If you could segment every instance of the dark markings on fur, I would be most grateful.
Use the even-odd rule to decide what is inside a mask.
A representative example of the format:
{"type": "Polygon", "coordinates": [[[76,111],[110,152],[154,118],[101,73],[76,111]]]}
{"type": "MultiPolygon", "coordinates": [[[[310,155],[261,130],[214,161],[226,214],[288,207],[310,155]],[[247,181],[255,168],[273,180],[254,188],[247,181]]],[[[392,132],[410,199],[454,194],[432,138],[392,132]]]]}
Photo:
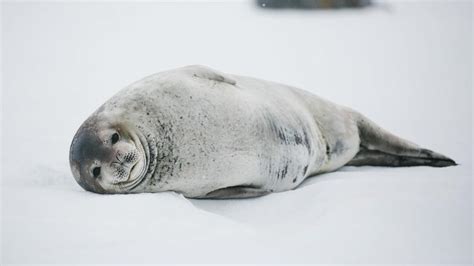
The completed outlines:
{"type": "MultiPolygon", "coordinates": [[[[148,127],[156,128],[155,133],[152,133],[141,126],[138,126],[139,130],[145,134],[147,140],[150,153],[150,159],[149,157],[150,166],[148,167],[147,176],[150,176],[147,179],[148,185],[154,186],[158,186],[161,182],[165,183],[167,182],[166,178],[173,176],[175,171],[175,165],[178,159],[174,154],[176,147],[173,137],[174,133],[173,130],[172,123],[164,123],[160,121],[169,121],[171,119],[158,117],[148,127]],[[156,142],[156,139],[160,139],[161,141],[156,142]]],[[[157,113],[153,110],[150,110],[150,112],[157,113]]]]}
{"type": "Polygon", "coordinates": [[[306,165],[303,170],[303,177],[307,176],[306,175],[307,169],[308,169],[308,165],[306,165]]]}
{"type": "MultiPolygon", "coordinates": [[[[176,163],[179,159],[173,154],[177,147],[176,146],[173,137],[175,135],[172,123],[168,123],[164,124],[159,119],[157,122],[159,130],[159,138],[163,140],[159,142],[159,146],[157,148],[158,155],[157,160],[157,169],[153,179],[157,181],[152,183],[152,185],[158,185],[159,182],[165,182],[167,177],[171,177],[174,175],[176,163]]],[[[167,119],[163,119],[163,121],[170,121],[167,119]]]]}
{"type": "Polygon", "coordinates": [[[276,121],[272,118],[268,118],[267,120],[268,120],[270,127],[271,131],[276,135],[281,142],[282,143],[288,144],[288,140],[285,135],[283,128],[277,125],[276,121]]]}
{"type": "Polygon", "coordinates": [[[306,129],[304,129],[303,132],[303,142],[302,144],[307,148],[308,152],[308,154],[311,154],[310,142],[308,134],[306,129]]]}
{"type": "Polygon", "coordinates": [[[288,164],[285,164],[285,165],[277,174],[278,179],[284,179],[287,174],[288,170],[288,164]]]}
{"type": "Polygon", "coordinates": [[[303,143],[303,139],[302,138],[299,134],[299,133],[295,131],[294,134],[294,138],[295,144],[300,145],[303,143]]]}
{"type": "MultiPolygon", "coordinates": [[[[309,156],[311,153],[310,138],[308,133],[308,129],[304,128],[304,122],[295,117],[291,120],[286,121],[279,119],[273,114],[269,112],[263,112],[263,130],[266,134],[270,133],[272,137],[271,139],[280,144],[279,147],[288,147],[285,149],[301,152],[301,147],[304,147],[309,156]]],[[[289,176],[296,177],[293,182],[296,182],[300,174],[298,169],[293,169],[289,160],[289,158],[283,157],[274,157],[270,156],[266,163],[269,176],[273,176],[278,180],[283,180],[289,176]]]]}
{"type": "Polygon", "coordinates": [[[273,174],[272,171],[272,159],[270,156],[268,159],[268,172],[270,176],[273,174]]]}
{"type": "Polygon", "coordinates": [[[309,154],[310,150],[309,143],[309,138],[307,132],[303,129],[301,132],[297,130],[290,125],[286,126],[280,125],[277,119],[274,118],[272,114],[268,114],[263,117],[269,126],[270,129],[279,141],[280,143],[288,145],[302,145],[306,147],[309,154]]]}
{"type": "Polygon", "coordinates": [[[339,140],[337,140],[332,149],[332,153],[337,154],[335,155],[343,153],[345,149],[344,144],[339,140]]]}

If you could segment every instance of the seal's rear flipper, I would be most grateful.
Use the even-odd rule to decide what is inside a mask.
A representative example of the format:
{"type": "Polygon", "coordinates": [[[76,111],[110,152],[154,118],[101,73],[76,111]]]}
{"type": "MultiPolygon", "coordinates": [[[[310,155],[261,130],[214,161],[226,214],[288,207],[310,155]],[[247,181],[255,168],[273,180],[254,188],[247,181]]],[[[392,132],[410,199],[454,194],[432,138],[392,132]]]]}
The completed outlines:
{"type": "Polygon", "coordinates": [[[381,128],[371,121],[362,115],[354,112],[354,115],[358,125],[360,140],[360,149],[356,156],[346,165],[355,166],[369,165],[378,166],[416,166],[423,165],[437,167],[443,167],[456,165],[455,161],[445,156],[427,149],[423,149],[416,145],[400,138],[392,134],[381,128]]]}
{"type": "MultiPolygon", "coordinates": [[[[440,154],[440,158],[429,158],[421,156],[419,157],[406,156],[394,155],[376,150],[369,150],[363,147],[362,146],[360,150],[357,154],[350,162],[345,165],[352,166],[361,166],[365,165],[378,166],[390,166],[394,167],[413,166],[419,166],[421,165],[437,167],[444,167],[453,165],[457,165],[454,161],[441,155],[440,154]]],[[[428,150],[421,150],[429,153],[438,154],[428,150]]]]}

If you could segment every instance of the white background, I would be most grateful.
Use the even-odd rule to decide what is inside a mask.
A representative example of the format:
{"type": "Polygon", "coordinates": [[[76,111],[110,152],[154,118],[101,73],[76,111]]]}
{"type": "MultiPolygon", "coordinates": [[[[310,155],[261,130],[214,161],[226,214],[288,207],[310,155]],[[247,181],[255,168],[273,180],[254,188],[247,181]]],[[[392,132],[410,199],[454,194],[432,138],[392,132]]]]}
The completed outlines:
{"type": "Polygon", "coordinates": [[[313,11],[264,10],[256,8],[253,2],[119,3],[6,3],[2,4],[2,263],[105,262],[277,262],[374,263],[469,263],[472,259],[472,4],[468,1],[430,1],[385,3],[361,10],[313,11]],[[395,134],[456,159],[460,166],[440,169],[425,167],[400,168],[348,167],[310,179],[297,190],[246,200],[208,201],[189,200],[173,193],[104,196],[85,192],[73,180],[68,163],[69,144],[76,130],[89,114],[116,92],[130,83],[152,73],[189,64],[203,64],[225,72],[252,76],[298,86],[335,102],[353,107],[395,134]]]}

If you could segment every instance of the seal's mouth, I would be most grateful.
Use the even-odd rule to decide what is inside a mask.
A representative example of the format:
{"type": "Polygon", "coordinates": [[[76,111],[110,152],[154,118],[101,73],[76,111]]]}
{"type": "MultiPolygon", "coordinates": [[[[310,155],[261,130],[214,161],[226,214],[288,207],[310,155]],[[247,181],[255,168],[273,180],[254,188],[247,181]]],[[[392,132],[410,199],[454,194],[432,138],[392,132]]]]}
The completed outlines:
{"type": "Polygon", "coordinates": [[[144,173],[146,170],[146,165],[143,161],[143,155],[139,156],[141,157],[130,169],[128,177],[126,181],[124,182],[132,182],[138,179],[140,179],[144,177],[144,173]]]}
{"type": "Polygon", "coordinates": [[[139,158],[137,161],[130,169],[128,177],[123,181],[117,183],[116,185],[119,186],[122,191],[133,192],[132,190],[141,184],[146,178],[148,173],[150,172],[149,169],[151,167],[150,162],[150,149],[148,146],[148,141],[141,135],[141,131],[130,133],[130,137],[136,148],[138,153],[139,158]]]}
{"type": "Polygon", "coordinates": [[[133,178],[131,177],[136,175],[137,174],[133,171],[135,170],[138,163],[138,162],[136,163],[131,167],[129,176],[127,180],[131,180],[133,178]]]}
{"type": "Polygon", "coordinates": [[[134,162],[132,166],[123,166],[121,167],[126,168],[127,175],[120,178],[115,181],[114,184],[118,184],[120,183],[125,184],[133,181],[137,178],[139,178],[139,172],[137,172],[138,168],[137,165],[141,164],[140,163],[138,159],[136,162],[134,162]]]}

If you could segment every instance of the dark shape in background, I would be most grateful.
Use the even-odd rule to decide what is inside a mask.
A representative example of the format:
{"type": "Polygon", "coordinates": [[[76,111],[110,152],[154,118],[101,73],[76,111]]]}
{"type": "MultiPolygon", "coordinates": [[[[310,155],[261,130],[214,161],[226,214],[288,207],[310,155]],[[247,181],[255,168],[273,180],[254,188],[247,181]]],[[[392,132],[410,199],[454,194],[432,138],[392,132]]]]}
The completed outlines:
{"type": "Polygon", "coordinates": [[[321,9],[344,8],[357,8],[369,6],[371,4],[371,0],[256,0],[257,6],[264,8],[282,8],[305,9],[321,9]]]}

